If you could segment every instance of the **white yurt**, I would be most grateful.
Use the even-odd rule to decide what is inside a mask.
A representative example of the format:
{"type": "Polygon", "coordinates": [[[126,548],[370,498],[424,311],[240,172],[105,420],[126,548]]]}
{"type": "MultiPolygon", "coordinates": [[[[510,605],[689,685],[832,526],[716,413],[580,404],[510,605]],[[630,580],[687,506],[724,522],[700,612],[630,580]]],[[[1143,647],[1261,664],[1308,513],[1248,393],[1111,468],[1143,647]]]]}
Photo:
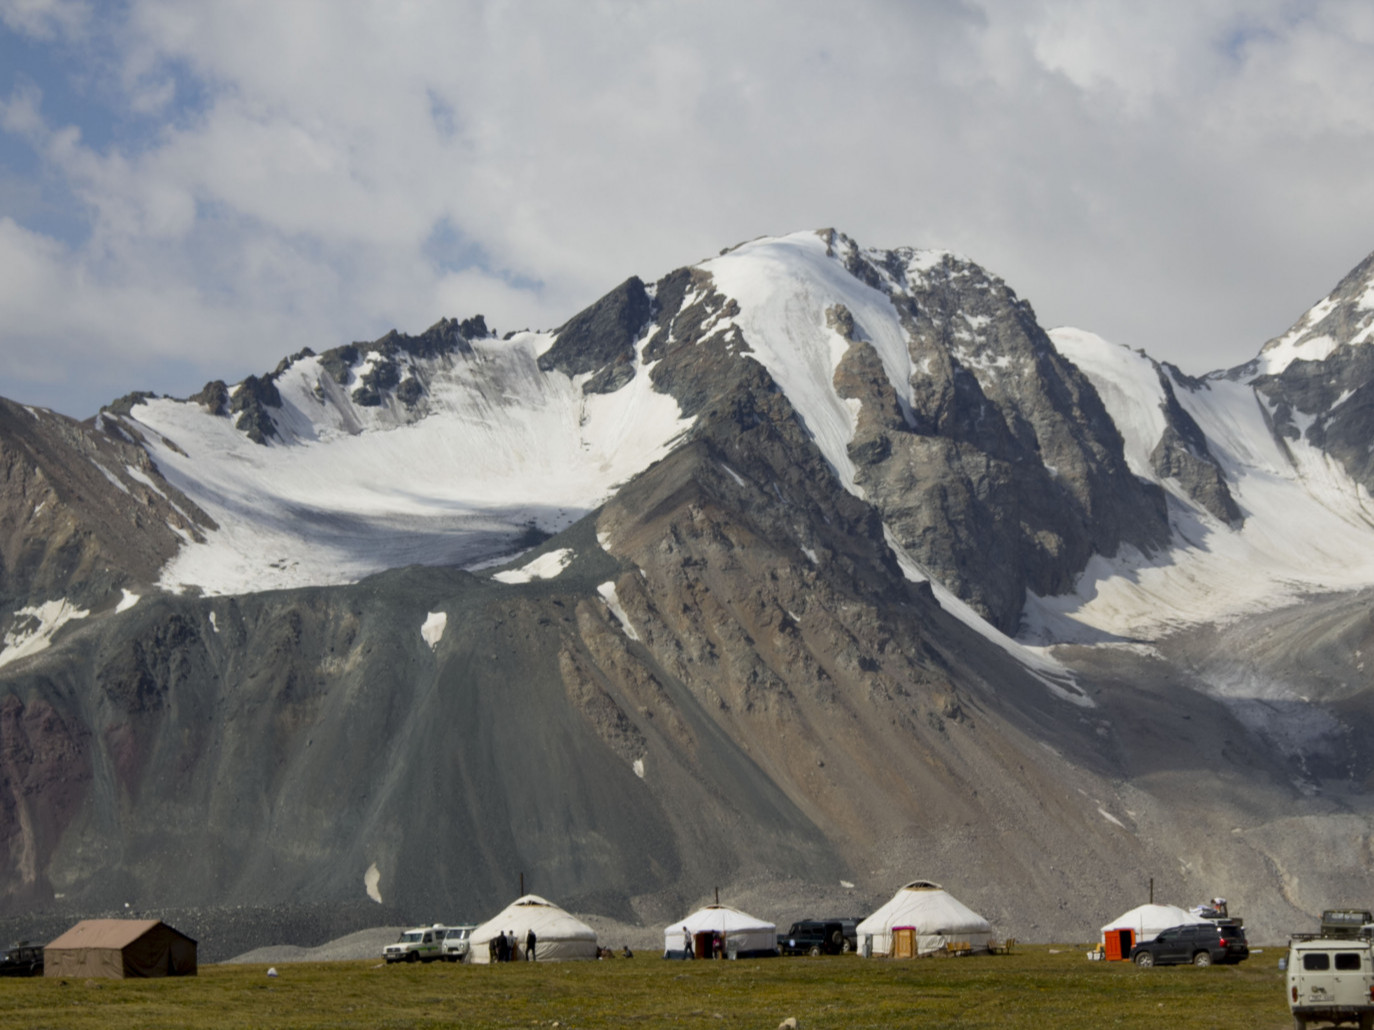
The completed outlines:
{"type": "Polygon", "coordinates": [[[938,951],[948,944],[965,944],[973,951],[985,951],[992,936],[989,922],[957,900],[939,885],[925,881],[914,881],[900,888],[891,900],[858,924],[856,931],[860,953],[881,956],[925,955],[938,951]]]}
{"type": "Polygon", "coordinates": [[[480,925],[472,932],[468,962],[486,964],[490,962],[490,943],[499,934],[509,932],[515,936],[518,959],[525,959],[525,942],[531,928],[536,936],[536,961],[556,961],[576,959],[596,959],[598,952],[597,938],[594,930],[559,907],[540,897],[530,894],[517,899],[495,916],[480,925]]]}
{"type": "Polygon", "coordinates": [[[758,957],[777,954],[776,925],[725,905],[713,903],[664,928],[665,958],[686,958],[685,935],[690,934],[696,957],[705,956],[703,935],[721,934],[726,955],[733,951],[739,957],[758,957]]]}
{"type": "Polygon", "coordinates": [[[1127,957],[1133,944],[1153,939],[1160,931],[1174,926],[1200,922],[1199,918],[1186,910],[1172,905],[1148,904],[1136,907],[1101,927],[1104,946],[1110,958],[1122,957],[1127,957]],[[1122,931],[1131,931],[1129,937],[1122,938],[1122,931]]]}

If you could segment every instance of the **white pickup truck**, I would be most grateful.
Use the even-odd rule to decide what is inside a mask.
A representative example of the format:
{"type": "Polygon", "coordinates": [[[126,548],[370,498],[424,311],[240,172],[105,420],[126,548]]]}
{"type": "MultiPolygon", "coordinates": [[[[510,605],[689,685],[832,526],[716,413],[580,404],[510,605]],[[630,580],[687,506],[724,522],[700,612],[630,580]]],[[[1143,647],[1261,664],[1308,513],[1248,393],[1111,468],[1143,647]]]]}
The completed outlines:
{"type": "Polygon", "coordinates": [[[382,955],[387,963],[424,961],[428,962],[442,958],[442,944],[447,928],[440,923],[429,927],[418,927],[404,931],[396,942],[386,946],[382,955]]]}
{"type": "Polygon", "coordinates": [[[1336,936],[1313,934],[1298,934],[1291,939],[1287,961],[1288,998],[1295,1030],[1304,1030],[1312,1024],[1351,1024],[1362,1030],[1374,1030],[1374,939],[1364,934],[1357,936],[1336,936]]]}

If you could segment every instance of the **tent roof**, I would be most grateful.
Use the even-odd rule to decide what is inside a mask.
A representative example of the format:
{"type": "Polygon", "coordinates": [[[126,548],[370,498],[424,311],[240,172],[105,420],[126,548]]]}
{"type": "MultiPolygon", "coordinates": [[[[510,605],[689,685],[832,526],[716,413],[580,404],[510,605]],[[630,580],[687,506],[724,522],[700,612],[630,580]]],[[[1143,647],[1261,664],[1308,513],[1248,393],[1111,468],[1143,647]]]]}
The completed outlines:
{"type": "MultiPolygon", "coordinates": [[[[164,924],[158,920],[104,919],[82,920],[46,946],[55,949],[82,948],[121,949],[137,940],[153,929],[164,924]]],[[[172,932],[192,940],[173,928],[166,927],[172,932]]]]}
{"type": "Polygon", "coordinates": [[[508,930],[522,938],[532,928],[540,940],[586,940],[595,942],[597,938],[594,930],[556,905],[539,896],[530,894],[517,899],[496,915],[473,930],[470,938],[474,944],[482,944],[497,934],[508,930]]]}
{"type": "Polygon", "coordinates": [[[725,905],[707,905],[665,928],[665,935],[680,935],[685,928],[693,932],[716,930],[727,932],[760,931],[772,933],[776,931],[776,924],[759,919],[741,911],[725,905]]]}
{"type": "Polygon", "coordinates": [[[1138,936],[1143,936],[1149,931],[1151,936],[1155,933],[1173,926],[1200,922],[1200,918],[1180,907],[1171,905],[1145,904],[1130,910],[1100,928],[1103,933],[1113,929],[1134,929],[1138,936]]]}

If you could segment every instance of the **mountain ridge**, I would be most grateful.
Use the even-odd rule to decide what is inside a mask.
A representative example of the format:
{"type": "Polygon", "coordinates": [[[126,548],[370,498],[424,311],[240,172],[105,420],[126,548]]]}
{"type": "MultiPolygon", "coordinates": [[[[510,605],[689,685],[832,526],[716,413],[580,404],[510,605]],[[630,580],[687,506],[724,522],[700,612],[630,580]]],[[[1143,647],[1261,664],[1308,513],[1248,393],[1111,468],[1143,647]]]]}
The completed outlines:
{"type": "Polygon", "coordinates": [[[178,401],[134,393],[82,425],[8,404],[0,442],[15,453],[0,510],[39,540],[35,468],[65,469],[86,564],[7,558],[5,646],[0,652],[0,914],[114,904],[291,911],[303,904],[431,921],[438,910],[479,915],[519,867],[548,895],[632,923],[672,918],[714,885],[735,884],[792,915],[788,893],[868,900],[917,875],[938,879],[1024,939],[1077,939],[1135,899],[1150,876],[1177,900],[1229,895],[1258,934],[1280,934],[1344,889],[1374,887],[1354,854],[1371,843],[1365,622],[1371,570],[1361,461],[1366,277],[1349,277],[1305,319],[1330,336],[1319,359],[1195,378],[1077,330],[1042,330],[1029,304],[975,264],[941,252],[867,250],[837,231],[753,240],[648,284],[633,277],[553,332],[492,335],[480,317],[283,360],[274,372],[178,401]],[[104,542],[95,512],[152,525],[124,550],[104,542]],[[77,443],[35,463],[16,426],[77,443]]]}

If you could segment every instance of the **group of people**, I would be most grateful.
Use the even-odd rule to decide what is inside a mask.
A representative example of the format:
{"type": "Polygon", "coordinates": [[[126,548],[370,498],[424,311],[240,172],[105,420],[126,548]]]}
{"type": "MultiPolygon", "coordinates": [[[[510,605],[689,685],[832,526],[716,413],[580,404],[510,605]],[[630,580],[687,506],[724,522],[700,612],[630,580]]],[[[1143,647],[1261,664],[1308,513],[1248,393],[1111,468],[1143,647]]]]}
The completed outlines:
{"type": "MultiPolygon", "coordinates": [[[[705,942],[703,958],[713,959],[724,957],[724,938],[720,932],[713,932],[705,942]]],[[[684,927],[683,933],[684,947],[684,958],[689,959],[695,958],[695,948],[693,936],[688,928],[684,927]]]]}
{"type": "MultiPolygon", "coordinates": [[[[490,961],[494,963],[514,961],[521,957],[516,937],[511,930],[496,934],[488,943],[490,961]]],[[[535,961],[537,940],[536,935],[532,928],[527,931],[523,958],[527,961],[535,961]]]]}

